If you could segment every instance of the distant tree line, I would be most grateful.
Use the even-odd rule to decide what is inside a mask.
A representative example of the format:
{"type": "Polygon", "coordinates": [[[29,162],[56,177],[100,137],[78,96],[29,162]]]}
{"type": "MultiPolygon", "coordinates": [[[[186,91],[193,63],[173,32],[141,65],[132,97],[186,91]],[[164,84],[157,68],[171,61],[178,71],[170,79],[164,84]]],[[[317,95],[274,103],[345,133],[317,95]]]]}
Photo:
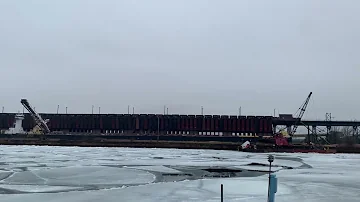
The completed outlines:
{"type": "Polygon", "coordinates": [[[327,142],[331,144],[344,144],[348,145],[359,144],[360,142],[359,135],[360,127],[358,130],[354,130],[354,128],[350,126],[346,126],[342,127],[332,127],[330,132],[326,139],[327,142]]]}

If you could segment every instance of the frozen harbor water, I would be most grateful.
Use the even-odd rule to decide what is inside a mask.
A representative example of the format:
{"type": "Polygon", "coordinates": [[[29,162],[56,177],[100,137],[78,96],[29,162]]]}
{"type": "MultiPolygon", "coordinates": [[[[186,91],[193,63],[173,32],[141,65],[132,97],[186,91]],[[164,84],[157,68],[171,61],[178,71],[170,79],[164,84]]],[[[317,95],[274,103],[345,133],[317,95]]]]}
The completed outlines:
{"type": "MultiPolygon", "coordinates": [[[[169,202],[182,201],[186,202],[195,201],[220,201],[220,183],[224,184],[225,201],[266,201],[267,191],[267,162],[265,154],[248,153],[225,151],[198,150],[156,149],[112,148],[47,147],[27,146],[0,146],[0,187],[1,201],[7,201],[11,202],[22,201],[32,202],[39,201],[55,202],[66,201],[103,202],[122,201],[169,202]]],[[[278,192],[276,196],[276,202],[301,201],[322,201],[326,202],[339,201],[360,201],[360,155],[342,154],[274,154],[276,158],[274,164],[279,180],[278,192]]]]}

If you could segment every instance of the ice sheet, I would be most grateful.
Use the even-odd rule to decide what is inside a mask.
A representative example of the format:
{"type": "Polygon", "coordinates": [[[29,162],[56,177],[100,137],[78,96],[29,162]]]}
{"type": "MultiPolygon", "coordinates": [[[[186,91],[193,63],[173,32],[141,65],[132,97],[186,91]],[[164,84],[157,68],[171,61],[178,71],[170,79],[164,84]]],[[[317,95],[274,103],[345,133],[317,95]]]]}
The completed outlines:
{"type": "MultiPolygon", "coordinates": [[[[260,154],[225,151],[199,150],[159,149],[111,148],[50,147],[18,146],[0,146],[1,157],[0,162],[0,178],[4,179],[0,183],[1,201],[15,202],[26,201],[30,202],[41,201],[55,202],[66,201],[70,202],[75,201],[129,202],[136,201],[155,202],[196,201],[211,202],[220,201],[220,183],[224,184],[225,201],[266,201],[267,191],[267,175],[254,177],[220,178],[189,180],[173,182],[162,182],[154,181],[155,175],[151,172],[166,173],[181,173],[176,169],[186,166],[192,167],[215,166],[248,169],[262,169],[267,170],[267,166],[257,165],[258,163],[267,165],[267,154],[260,154]],[[16,193],[16,191],[29,192],[25,194],[16,193]],[[85,189],[85,191],[75,191],[80,189],[85,189]]],[[[360,197],[360,179],[358,175],[360,168],[360,155],[334,154],[275,154],[274,170],[278,170],[279,185],[276,197],[276,202],[300,201],[335,202],[358,201],[360,197]]]]}

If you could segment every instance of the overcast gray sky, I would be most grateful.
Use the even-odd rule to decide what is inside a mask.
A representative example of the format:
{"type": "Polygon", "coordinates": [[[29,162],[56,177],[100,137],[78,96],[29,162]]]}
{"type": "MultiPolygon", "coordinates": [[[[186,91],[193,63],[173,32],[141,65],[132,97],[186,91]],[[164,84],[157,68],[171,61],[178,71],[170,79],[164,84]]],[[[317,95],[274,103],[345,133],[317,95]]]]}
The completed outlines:
{"type": "Polygon", "coordinates": [[[205,114],[237,114],[240,105],[243,115],[272,115],[274,107],[281,113],[294,113],[305,99],[309,92],[314,92],[305,117],[311,119],[325,119],[325,112],[331,112],[336,119],[360,119],[360,56],[360,0],[271,0],[194,0],[171,1],[167,0],[96,0],[0,0],[0,7],[0,90],[1,96],[0,105],[5,107],[5,112],[21,110],[20,98],[28,98],[39,112],[55,112],[58,104],[62,113],[67,105],[69,113],[91,113],[91,105],[100,106],[103,113],[127,113],[127,105],[135,106],[135,113],[162,113],[164,104],[168,106],[170,113],[199,114],[203,104],[205,114]]]}

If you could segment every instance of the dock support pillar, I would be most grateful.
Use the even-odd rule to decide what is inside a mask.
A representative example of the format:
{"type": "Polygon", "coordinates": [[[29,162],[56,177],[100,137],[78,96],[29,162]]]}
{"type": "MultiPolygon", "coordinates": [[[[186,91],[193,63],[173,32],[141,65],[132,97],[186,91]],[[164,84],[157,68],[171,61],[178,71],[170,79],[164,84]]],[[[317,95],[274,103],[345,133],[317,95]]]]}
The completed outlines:
{"type": "Polygon", "coordinates": [[[311,137],[310,142],[315,143],[319,142],[317,140],[317,127],[318,126],[314,125],[312,127],[312,139],[311,137]]]}
{"type": "Polygon", "coordinates": [[[310,129],[310,126],[307,126],[307,130],[308,128],[307,133],[307,141],[306,141],[309,145],[311,141],[310,129]]]}
{"type": "Polygon", "coordinates": [[[290,135],[292,131],[292,129],[291,125],[288,125],[287,128],[287,133],[290,135]]]}
{"type": "Polygon", "coordinates": [[[273,132],[276,133],[277,132],[276,129],[277,125],[274,124],[273,127],[273,132]]]}

